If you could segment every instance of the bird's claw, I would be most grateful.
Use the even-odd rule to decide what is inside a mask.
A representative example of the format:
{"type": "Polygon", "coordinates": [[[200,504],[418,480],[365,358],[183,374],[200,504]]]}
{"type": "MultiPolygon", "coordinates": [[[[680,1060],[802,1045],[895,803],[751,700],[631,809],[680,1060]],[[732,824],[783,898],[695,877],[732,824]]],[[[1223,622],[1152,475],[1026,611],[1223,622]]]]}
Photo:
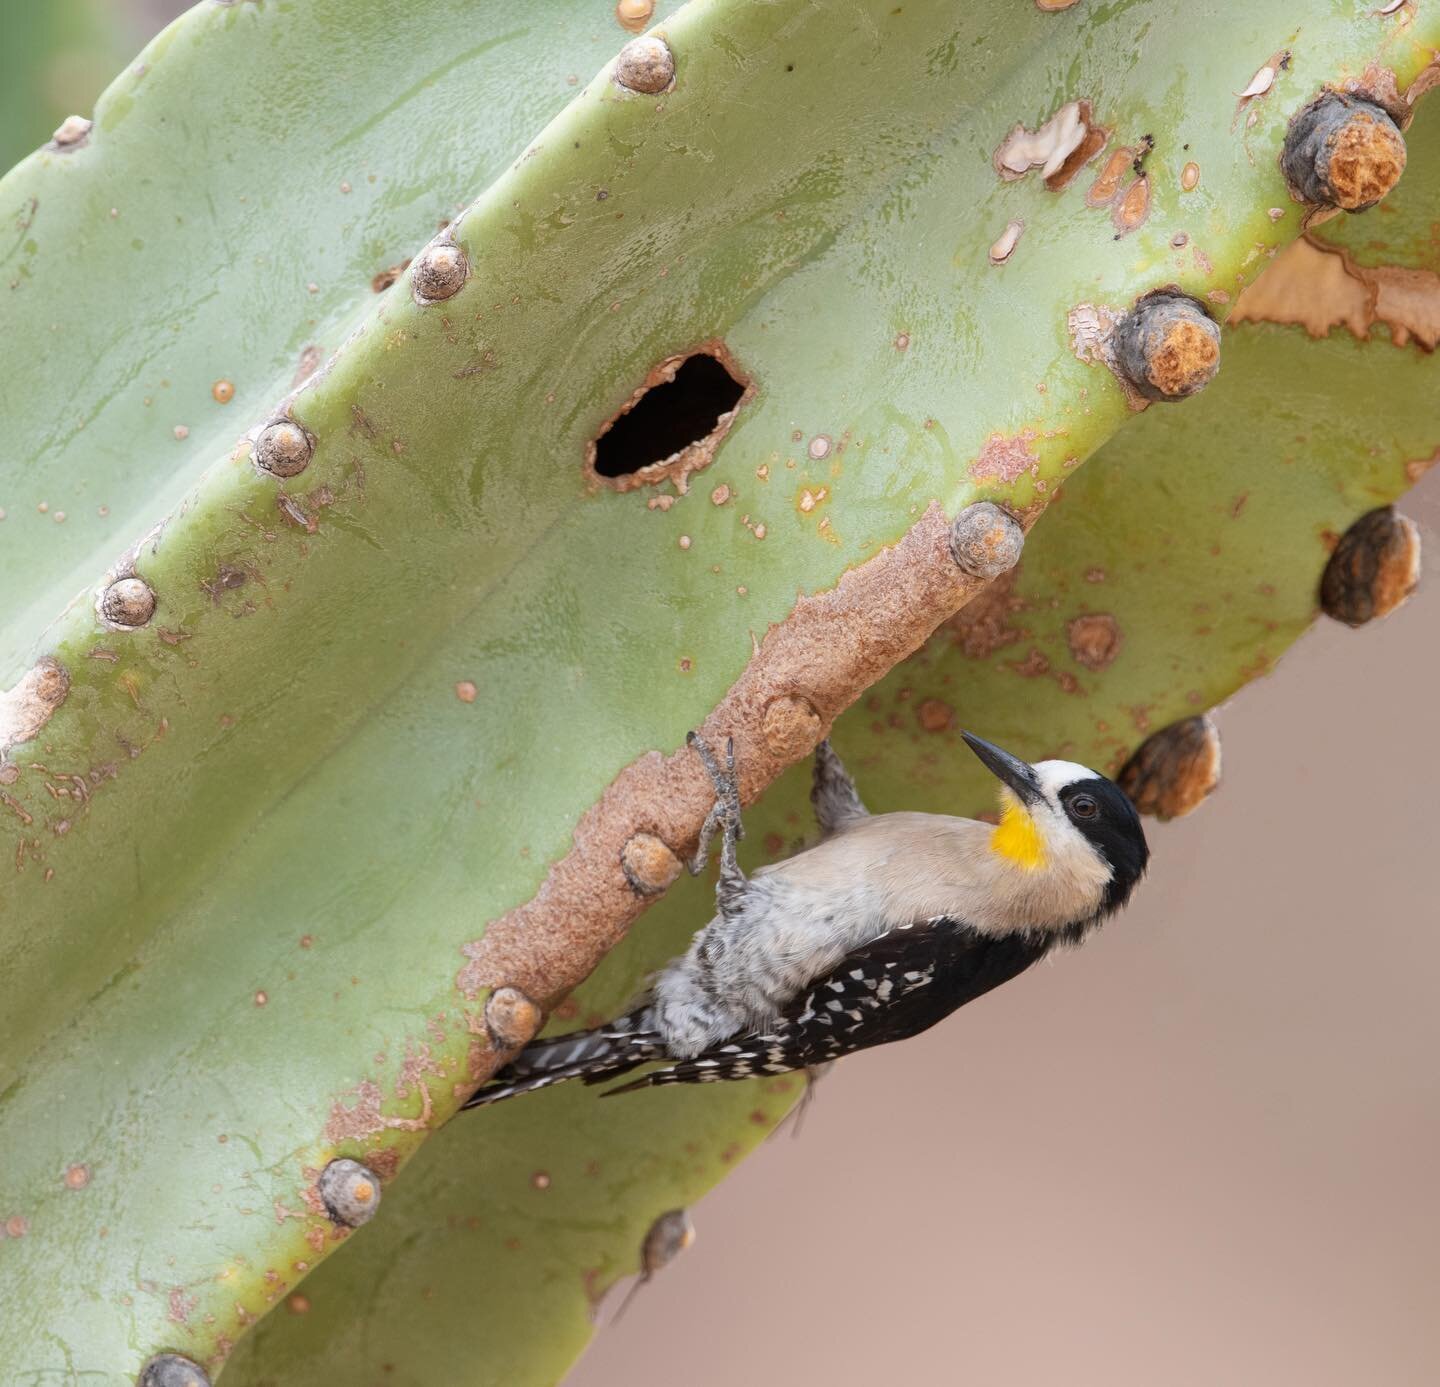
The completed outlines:
{"type": "Polygon", "coordinates": [[[727,738],[723,770],[706,740],[696,730],[687,733],[687,744],[696,751],[714,787],[716,798],[707,815],[701,830],[697,853],[688,865],[692,874],[697,875],[703,871],[709,854],[710,843],[717,828],[721,828],[727,841],[732,845],[744,837],[735,763],[733,738],[727,738]]]}

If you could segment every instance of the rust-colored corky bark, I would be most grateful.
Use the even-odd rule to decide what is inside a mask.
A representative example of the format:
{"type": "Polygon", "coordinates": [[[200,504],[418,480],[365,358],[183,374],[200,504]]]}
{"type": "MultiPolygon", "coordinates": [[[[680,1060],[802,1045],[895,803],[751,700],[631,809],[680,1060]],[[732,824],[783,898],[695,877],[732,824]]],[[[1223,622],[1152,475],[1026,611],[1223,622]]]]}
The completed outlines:
{"type": "MultiPolygon", "coordinates": [[[[808,755],[839,714],[987,584],[959,569],[950,552],[950,524],[939,504],[934,502],[899,543],[845,574],[833,590],[800,599],[787,619],[769,630],[743,673],[699,730],[716,747],[733,737],[742,799],[751,802],[788,766],[808,755]]],[[[626,847],[636,835],[647,835],[683,858],[693,851],[714,792],[697,756],[684,748],[668,756],[652,751],[625,768],[578,824],[570,853],[554,864],[536,897],[491,923],[483,937],[463,946],[467,958],[456,983],[467,999],[487,988],[514,986],[548,1008],[583,980],[655,895],[635,889],[624,867],[626,847]]],[[[504,1056],[492,1052],[489,1060],[478,1055],[470,1078],[478,1083],[504,1056]]],[[[1027,529],[1038,512],[1019,518],[1027,529]]]]}

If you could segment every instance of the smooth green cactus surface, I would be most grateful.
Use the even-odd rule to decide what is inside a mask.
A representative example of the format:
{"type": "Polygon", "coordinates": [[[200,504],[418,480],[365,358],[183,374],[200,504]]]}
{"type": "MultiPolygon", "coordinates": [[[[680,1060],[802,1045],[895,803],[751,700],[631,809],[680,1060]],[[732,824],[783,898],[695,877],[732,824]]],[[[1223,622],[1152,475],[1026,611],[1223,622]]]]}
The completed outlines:
{"type": "MultiPolygon", "coordinates": [[[[1,715],[0,813],[14,870],[0,892],[0,1376],[125,1383],[161,1348],[260,1382],[356,1377],[389,1362],[413,1381],[552,1382],[583,1341],[591,1295],[631,1260],[648,1218],[696,1195],[777,1120],[791,1094],[734,1088],[595,1105],[569,1094],[462,1121],[427,1143],[464,1096],[479,1010],[455,985],[463,945],[536,891],[587,807],[642,752],[675,749],[738,678],[766,627],[901,536],[929,504],[1042,502],[1133,410],[1113,375],[1076,354],[1076,312],[1123,312],[1142,292],[1171,282],[1222,309],[1301,224],[1275,163],[1288,115],[1319,88],[1384,62],[1407,85],[1440,41],[1440,20],[1349,5],[1172,6],[1156,0],[1048,15],[1023,4],[698,1],[656,16],[678,69],[673,91],[624,92],[605,66],[626,37],[606,3],[314,3],[200,6],[159,37],[106,93],[82,147],[38,154],[0,182],[0,406],[8,436],[0,462],[0,686],[58,660],[69,690],[40,728],[13,695],[1,715]],[[710,466],[665,507],[593,484],[584,447],[662,359],[719,337],[756,387],[710,466]],[[1000,145],[1083,99],[1109,140],[1063,190],[996,172],[1000,145]],[[310,1202],[316,1170],[334,1155],[358,1156],[388,1175],[425,1147],[352,1246],[310,1202]],[[377,300],[371,285],[450,219],[473,276],[451,301],[417,305],[406,272],[377,300]],[[274,415],[294,387],[293,414],[317,440],[308,469],[283,483],[255,469],[239,436],[274,415]],[[95,601],[128,552],[157,605],[139,630],[106,629],[95,601]],[[401,1331],[425,1315],[421,1266],[452,1330],[488,1302],[508,1342],[477,1357],[472,1336],[401,1331]],[[304,1315],[272,1318],[245,1349],[233,1346],[336,1248],[304,1315]],[[1086,203],[1120,145],[1141,162],[1108,205],[1086,203]],[[1264,95],[1236,101],[1257,68],[1289,48],[1264,95]]],[[[702,885],[668,899],[582,1002],[603,1014],[705,915],[702,885]]],[[[1020,582],[1046,572],[1047,530],[1076,515],[1113,537],[1149,512],[1124,482],[1079,505],[1080,473],[1037,531],[1020,582]]],[[[1143,698],[1207,696],[1238,677],[1224,659],[1205,684],[1158,671],[1143,698]]],[[[1151,410],[1125,430],[1178,438],[1204,397],[1151,410]]],[[[1081,746],[1079,720],[1050,689],[1030,716],[1081,746]]],[[[1111,600],[1134,651],[1161,604],[1122,606],[1118,567],[1111,600]]],[[[1349,481],[1326,518],[1341,523],[1364,488],[1349,481]]],[[[1314,377],[1276,364],[1281,393],[1314,377]]]]}

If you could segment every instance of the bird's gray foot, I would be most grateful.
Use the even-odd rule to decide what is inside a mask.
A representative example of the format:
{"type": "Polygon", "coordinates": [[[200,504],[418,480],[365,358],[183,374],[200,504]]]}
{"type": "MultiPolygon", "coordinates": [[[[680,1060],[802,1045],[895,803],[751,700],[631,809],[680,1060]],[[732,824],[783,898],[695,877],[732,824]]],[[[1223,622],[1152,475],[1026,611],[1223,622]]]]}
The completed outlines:
{"type": "Polygon", "coordinates": [[[815,751],[812,779],[811,800],[819,827],[826,836],[852,822],[868,816],[868,811],[860,799],[853,780],[827,738],[818,744],[815,751]]]}
{"type": "Polygon", "coordinates": [[[716,799],[707,815],[701,830],[696,854],[688,865],[691,872],[698,875],[704,868],[717,827],[722,833],[720,872],[716,890],[717,902],[722,915],[730,915],[746,890],[746,879],[738,866],[737,843],[744,836],[735,766],[733,739],[727,739],[723,770],[706,741],[696,732],[691,731],[686,741],[698,754],[715,789],[716,799]]]}

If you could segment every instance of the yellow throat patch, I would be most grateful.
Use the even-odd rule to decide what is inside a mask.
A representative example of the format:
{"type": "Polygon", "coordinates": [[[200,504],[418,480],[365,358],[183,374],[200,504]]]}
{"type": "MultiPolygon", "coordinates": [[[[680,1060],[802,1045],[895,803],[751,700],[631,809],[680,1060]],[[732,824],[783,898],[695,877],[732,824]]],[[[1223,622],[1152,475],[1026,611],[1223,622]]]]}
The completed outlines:
{"type": "Polygon", "coordinates": [[[1008,790],[1001,793],[1004,806],[1001,820],[990,839],[991,850],[1025,870],[1036,870],[1044,865],[1046,858],[1044,840],[1032,817],[1020,802],[1008,790]]]}

